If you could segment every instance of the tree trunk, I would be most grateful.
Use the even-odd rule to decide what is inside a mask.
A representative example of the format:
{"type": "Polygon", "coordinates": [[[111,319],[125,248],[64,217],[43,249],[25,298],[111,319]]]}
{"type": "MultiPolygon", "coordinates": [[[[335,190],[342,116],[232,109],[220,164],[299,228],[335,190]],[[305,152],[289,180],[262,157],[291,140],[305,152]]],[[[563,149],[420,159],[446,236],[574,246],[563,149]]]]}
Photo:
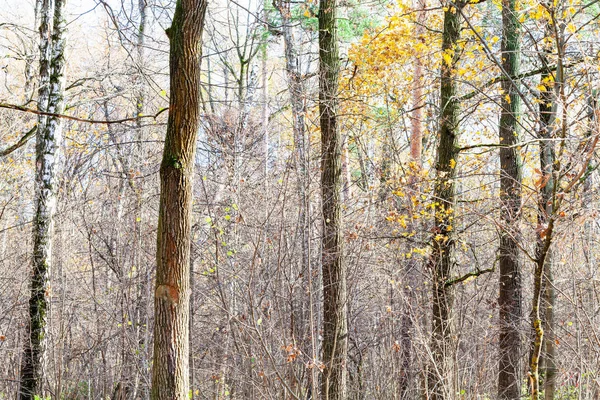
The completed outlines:
{"type": "Polygon", "coordinates": [[[454,246],[453,211],[455,199],[456,160],[458,156],[459,115],[460,105],[456,98],[457,86],[454,74],[459,58],[460,50],[458,46],[461,21],[460,11],[450,5],[444,13],[444,24],[442,53],[451,57],[448,61],[446,56],[442,61],[441,74],[440,104],[441,108],[439,140],[436,168],[436,178],[434,192],[434,201],[439,204],[435,209],[434,234],[432,240],[432,253],[429,264],[433,277],[433,287],[432,334],[431,341],[432,361],[428,373],[428,381],[431,399],[436,400],[452,398],[452,348],[451,325],[452,287],[447,284],[452,270],[454,246]]]}
{"type": "MultiPolygon", "coordinates": [[[[414,311],[416,307],[416,288],[421,285],[418,282],[418,274],[422,272],[422,266],[415,257],[403,261],[404,284],[402,289],[404,302],[401,312],[400,339],[400,365],[399,388],[400,399],[405,400],[413,399],[416,395],[415,374],[416,368],[413,362],[414,318],[414,311]]],[[[407,206],[410,219],[408,232],[419,232],[420,224],[412,218],[418,211],[410,199],[420,192],[419,176],[422,164],[423,114],[424,101],[423,90],[423,66],[420,58],[416,57],[414,61],[412,94],[414,110],[411,117],[410,156],[410,160],[413,164],[409,170],[409,182],[410,194],[407,206]]],[[[417,41],[423,34],[423,28],[425,21],[426,0],[416,0],[416,7],[417,17],[414,32],[417,41]]],[[[410,242],[406,250],[410,253],[410,242]]]]}
{"type": "Polygon", "coordinates": [[[201,41],[207,2],[203,0],[178,0],[172,24],[167,33],[170,40],[170,108],[163,157],[160,170],[161,188],[157,237],[157,262],[155,300],[154,345],[151,400],[187,400],[189,385],[189,326],[191,213],[193,186],[193,170],[195,161],[196,137],[200,123],[200,71],[201,41]]]}
{"type": "MultiPolygon", "coordinates": [[[[278,1],[274,3],[278,10],[282,20],[281,32],[283,37],[286,63],[285,67],[292,112],[294,148],[294,159],[297,175],[297,186],[300,205],[298,212],[298,233],[301,243],[301,260],[300,273],[302,277],[300,290],[295,292],[293,303],[294,311],[294,340],[299,343],[301,351],[315,359],[318,357],[313,350],[316,346],[313,342],[314,334],[311,328],[312,309],[309,297],[314,288],[312,287],[310,249],[310,200],[307,194],[309,182],[307,148],[305,117],[306,113],[305,98],[305,86],[303,82],[298,53],[293,34],[293,24],[289,1],[278,1]]],[[[316,371],[313,367],[310,371],[309,379],[311,384],[317,381],[316,371]]],[[[315,391],[316,387],[312,387],[310,391],[315,391]]]]}
{"type": "Polygon", "coordinates": [[[318,18],[319,24],[319,103],[321,138],[321,172],[323,228],[322,258],[323,306],[323,360],[325,367],[321,385],[322,395],[325,400],[344,400],[347,396],[346,382],[347,378],[346,360],[348,346],[346,268],[343,262],[343,247],[341,201],[342,179],[342,140],[339,130],[337,114],[338,104],[339,52],[337,34],[337,0],[320,0],[318,18]]]}
{"type": "MultiPolygon", "coordinates": [[[[555,76],[549,69],[542,73],[540,78],[542,82],[546,82],[550,79],[554,79],[553,87],[540,93],[541,101],[539,105],[539,117],[540,130],[538,134],[540,141],[540,170],[542,174],[539,186],[538,205],[538,219],[536,253],[536,263],[534,275],[534,290],[532,306],[532,326],[534,336],[531,347],[530,366],[531,396],[532,400],[537,400],[541,397],[539,369],[544,341],[548,338],[544,329],[553,328],[547,324],[548,318],[553,321],[553,304],[547,304],[545,308],[546,312],[550,311],[550,315],[545,315],[542,321],[542,301],[548,300],[546,292],[553,283],[546,278],[551,275],[551,247],[553,230],[557,183],[556,179],[557,169],[554,141],[548,139],[554,138],[557,107],[556,94],[562,81],[562,66],[559,59],[559,65],[555,76]]],[[[541,54],[541,61],[544,65],[548,65],[548,60],[546,54],[541,54]]],[[[552,387],[546,396],[553,396],[552,387]]],[[[546,33],[554,32],[548,25],[546,33]]],[[[553,370],[554,361],[553,357],[550,361],[553,370]]],[[[550,299],[553,301],[553,294],[550,299]]],[[[550,53],[550,49],[545,49],[550,53]]]]}
{"type": "MultiPolygon", "coordinates": [[[[21,384],[19,398],[23,400],[33,399],[36,395],[44,398],[45,393],[43,385],[46,346],[49,278],[52,262],[53,221],[55,210],[57,190],[56,171],[62,132],[60,120],[55,117],[39,116],[38,121],[36,152],[35,203],[36,213],[33,224],[34,247],[33,252],[33,271],[29,304],[29,322],[27,326],[27,338],[24,343],[24,352],[21,368],[21,384]]],[[[63,85],[65,37],[65,21],[63,15],[65,0],[44,0],[40,10],[40,84],[38,96],[38,109],[43,112],[61,113],[63,109],[63,85]]]]}
{"type": "Polygon", "coordinates": [[[143,197],[145,185],[143,143],[145,131],[142,118],[145,111],[146,95],[146,87],[143,67],[145,60],[145,39],[147,23],[147,7],[146,0],[138,0],[138,9],[140,17],[138,28],[136,48],[137,52],[137,71],[136,116],[136,131],[134,155],[134,176],[130,176],[130,185],[135,197],[135,206],[133,218],[133,227],[134,243],[132,251],[132,264],[137,270],[137,297],[135,307],[135,325],[139,354],[137,358],[137,364],[134,391],[134,396],[137,396],[139,386],[139,395],[143,400],[149,397],[148,377],[149,369],[149,352],[147,347],[149,341],[148,310],[149,300],[147,293],[150,287],[149,276],[149,271],[143,256],[143,197]]]}
{"type": "MultiPolygon", "coordinates": [[[[499,281],[499,295],[498,299],[500,328],[499,339],[498,399],[517,400],[521,398],[521,375],[520,371],[521,339],[522,294],[521,271],[519,259],[518,232],[515,228],[519,217],[521,202],[521,169],[520,150],[515,145],[519,139],[519,117],[521,105],[517,81],[507,79],[502,81],[503,96],[501,102],[501,113],[499,131],[500,143],[506,146],[500,149],[500,164],[501,168],[500,191],[501,219],[505,228],[500,234],[499,261],[500,276],[499,281]]],[[[503,0],[502,9],[503,32],[502,43],[502,65],[504,72],[510,76],[517,76],[520,71],[520,29],[515,0],[503,0]]]]}

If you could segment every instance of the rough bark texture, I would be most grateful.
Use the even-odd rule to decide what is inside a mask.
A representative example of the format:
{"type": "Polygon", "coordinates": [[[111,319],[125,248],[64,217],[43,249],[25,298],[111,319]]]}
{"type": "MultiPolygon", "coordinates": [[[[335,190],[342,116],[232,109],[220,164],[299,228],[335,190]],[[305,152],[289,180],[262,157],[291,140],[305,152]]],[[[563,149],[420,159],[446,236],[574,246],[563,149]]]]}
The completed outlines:
{"type": "Polygon", "coordinates": [[[164,151],[160,171],[161,188],[157,240],[157,263],[155,297],[154,347],[151,400],[187,400],[189,385],[189,333],[190,269],[191,211],[196,139],[200,121],[200,70],[201,40],[207,3],[205,0],[178,0],[172,25],[167,31],[170,41],[170,109],[164,151]]]}
{"type": "Polygon", "coordinates": [[[325,400],[342,400],[347,398],[346,382],[347,378],[346,361],[348,348],[346,268],[343,262],[343,247],[341,211],[342,167],[342,142],[337,119],[337,97],[339,70],[339,54],[336,16],[337,7],[336,0],[321,0],[319,4],[319,106],[321,135],[322,203],[323,225],[322,260],[323,298],[323,360],[325,368],[322,378],[322,395],[325,400]]]}
{"type": "MultiPolygon", "coordinates": [[[[27,338],[24,343],[24,351],[21,368],[21,384],[19,398],[23,400],[33,399],[37,395],[41,397],[45,395],[44,386],[44,373],[47,327],[47,314],[49,305],[48,288],[52,258],[53,218],[55,211],[57,189],[56,170],[62,133],[60,120],[55,117],[40,116],[38,122],[36,152],[35,203],[36,212],[33,224],[34,247],[33,252],[33,271],[31,285],[31,296],[29,302],[29,322],[27,326],[27,338]]],[[[44,0],[41,6],[40,25],[40,84],[38,96],[38,110],[50,113],[63,113],[63,85],[65,37],[65,23],[63,15],[65,0],[44,0]]]]}
{"type": "Polygon", "coordinates": [[[442,60],[441,72],[440,106],[441,106],[439,141],[437,152],[436,177],[434,192],[434,201],[438,203],[435,209],[434,234],[431,242],[432,250],[429,266],[433,276],[433,287],[432,334],[431,341],[432,361],[428,373],[428,382],[431,400],[438,400],[452,398],[452,366],[451,311],[453,298],[451,285],[447,285],[452,270],[454,248],[453,209],[455,202],[456,163],[458,155],[459,116],[460,106],[457,99],[457,86],[454,74],[460,53],[458,46],[461,21],[460,12],[450,5],[444,13],[444,25],[442,51],[450,56],[450,61],[442,60]]]}
{"type": "MultiPolygon", "coordinates": [[[[500,149],[501,182],[500,193],[502,222],[505,227],[500,236],[499,259],[499,268],[500,272],[498,301],[500,330],[499,339],[499,360],[498,393],[499,399],[520,399],[521,377],[520,368],[521,344],[522,288],[518,241],[519,235],[516,230],[521,204],[521,169],[520,150],[515,145],[519,139],[520,97],[518,91],[518,81],[502,80],[503,95],[501,102],[502,107],[499,130],[500,143],[507,146],[500,149]]],[[[518,16],[515,10],[516,0],[503,0],[502,7],[503,34],[502,41],[502,61],[504,72],[510,76],[517,76],[520,71],[520,31],[518,16]]]]}

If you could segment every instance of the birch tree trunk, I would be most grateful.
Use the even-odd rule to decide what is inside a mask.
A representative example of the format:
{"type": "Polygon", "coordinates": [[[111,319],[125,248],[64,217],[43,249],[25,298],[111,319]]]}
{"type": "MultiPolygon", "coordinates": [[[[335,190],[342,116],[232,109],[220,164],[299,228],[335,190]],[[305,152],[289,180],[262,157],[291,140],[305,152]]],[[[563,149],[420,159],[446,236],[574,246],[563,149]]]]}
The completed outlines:
{"type": "Polygon", "coordinates": [[[193,188],[193,170],[195,161],[196,137],[200,123],[200,70],[201,42],[207,4],[206,0],[178,0],[172,24],[167,33],[170,40],[170,108],[163,157],[160,170],[161,189],[157,238],[157,264],[155,298],[154,347],[151,400],[187,400],[189,387],[189,330],[191,211],[193,188]]]}
{"type": "MultiPolygon", "coordinates": [[[[60,118],[50,116],[39,116],[38,121],[36,152],[35,200],[36,213],[33,224],[33,271],[31,285],[31,296],[29,302],[29,322],[26,327],[27,338],[24,342],[24,351],[21,367],[21,384],[19,398],[23,400],[30,400],[37,396],[44,397],[45,359],[47,336],[47,315],[49,304],[49,283],[52,259],[53,220],[55,211],[57,190],[56,173],[60,144],[62,135],[60,118]]],[[[38,110],[50,113],[61,113],[63,109],[63,78],[65,62],[64,54],[65,46],[65,23],[64,16],[65,0],[43,0],[40,10],[40,83],[38,97],[38,110]]]]}

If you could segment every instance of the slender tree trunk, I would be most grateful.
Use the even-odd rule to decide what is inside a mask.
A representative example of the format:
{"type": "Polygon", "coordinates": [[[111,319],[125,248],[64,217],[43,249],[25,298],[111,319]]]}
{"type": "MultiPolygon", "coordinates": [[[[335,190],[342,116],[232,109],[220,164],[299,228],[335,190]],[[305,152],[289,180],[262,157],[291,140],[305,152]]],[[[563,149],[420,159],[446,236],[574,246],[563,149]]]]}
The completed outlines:
{"type": "MultiPolygon", "coordinates": [[[[499,259],[499,268],[500,272],[498,301],[500,326],[499,343],[499,360],[498,399],[517,400],[521,398],[521,375],[520,371],[521,341],[522,294],[521,271],[519,259],[518,232],[515,227],[519,218],[521,203],[521,167],[520,150],[515,145],[519,139],[520,98],[516,81],[506,80],[501,82],[503,91],[499,132],[500,143],[507,146],[500,149],[501,182],[500,193],[501,219],[505,227],[500,236],[499,259]]],[[[510,76],[517,76],[520,71],[520,30],[518,16],[516,10],[516,0],[503,0],[502,9],[503,32],[502,43],[502,61],[504,72],[510,76]]]]}
{"type": "Polygon", "coordinates": [[[320,0],[318,18],[319,24],[319,103],[321,138],[321,170],[323,232],[322,255],[323,307],[323,361],[325,365],[321,384],[322,395],[325,400],[345,400],[347,396],[347,374],[346,363],[348,346],[346,268],[343,262],[343,247],[341,201],[342,189],[342,141],[338,124],[338,104],[339,52],[337,34],[337,0],[320,0]]]}
{"type": "Polygon", "coordinates": [[[139,21],[136,48],[137,52],[137,80],[136,109],[138,118],[136,120],[136,140],[134,160],[134,165],[135,176],[130,177],[130,185],[135,197],[135,206],[133,218],[133,230],[134,240],[132,260],[137,272],[137,297],[135,307],[135,327],[138,344],[139,354],[137,361],[136,376],[134,388],[134,396],[136,396],[139,389],[141,399],[149,398],[148,375],[149,370],[148,331],[148,300],[147,293],[150,285],[148,268],[143,258],[143,237],[142,233],[143,211],[143,196],[145,183],[143,166],[144,162],[143,143],[145,131],[142,118],[145,111],[146,89],[144,73],[142,69],[145,61],[145,35],[147,23],[147,7],[146,0],[138,0],[139,21]]]}
{"type": "MultiPolygon", "coordinates": [[[[534,274],[534,290],[532,308],[532,327],[534,335],[530,360],[530,373],[531,395],[532,400],[538,400],[541,395],[539,370],[544,341],[548,338],[545,329],[553,329],[548,324],[548,318],[553,321],[553,293],[549,299],[547,293],[548,287],[554,284],[547,279],[551,274],[551,247],[553,230],[557,183],[556,179],[557,169],[554,141],[550,140],[554,138],[557,104],[556,100],[563,74],[559,59],[559,65],[555,75],[549,70],[541,74],[541,81],[546,82],[550,79],[554,79],[554,87],[540,93],[542,100],[539,104],[539,117],[540,130],[538,134],[540,141],[540,169],[542,176],[539,184],[537,241],[536,256],[536,264],[534,274]],[[551,313],[542,317],[543,302],[551,299],[552,303],[546,304],[544,311],[551,313]]],[[[551,374],[554,373],[554,355],[552,354],[550,361],[551,374]]],[[[548,60],[546,54],[541,54],[541,60],[544,65],[548,65],[548,60]]],[[[545,395],[554,397],[552,392],[553,388],[549,386],[550,392],[545,395]]],[[[554,31],[548,26],[547,33],[554,31]]],[[[555,347],[551,344],[551,350],[555,347]]]]}
{"type": "MultiPolygon", "coordinates": [[[[304,353],[316,357],[312,350],[313,346],[311,342],[314,335],[310,327],[311,309],[309,295],[311,289],[311,271],[309,247],[310,213],[310,200],[307,194],[308,180],[308,166],[305,116],[306,112],[305,99],[305,91],[296,44],[293,35],[290,5],[289,1],[274,2],[282,19],[282,25],[281,30],[283,35],[286,64],[286,73],[292,111],[294,148],[295,146],[294,158],[297,175],[297,185],[300,204],[298,215],[298,233],[301,243],[301,261],[300,272],[302,276],[301,291],[296,293],[294,303],[294,339],[298,341],[301,349],[304,353]]],[[[317,379],[314,367],[310,372],[310,381],[314,383],[317,379]]]]}
{"type": "Polygon", "coordinates": [[[545,373],[544,388],[544,394],[545,400],[555,400],[557,370],[556,359],[556,346],[555,342],[556,338],[554,334],[554,318],[555,296],[553,273],[553,255],[551,250],[549,250],[546,259],[545,273],[544,296],[545,304],[546,308],[544,322],[544,336],[545,358],[544,369],[545,373]]]}
{"type": "MultiPolygon", "coordinates": [[[[21,368],[21,384],[19,398],[23,400],[33,399],[36,394],[41,397],[45,396],[44,385],[45,373],[44,369],[47,335],[48,289],[52,259],[53,222],[57,192],[56,171],[58,160],[58,153],[62,136],[60,119],[54,117],[39,116],[38,123],[36,153],[35,203],[36,213],[33,224],[34,247],[33,252],[33,272],[31,284],[31,296],[29,302],[29,320],[21,368]]],[[[63,85],[65,37],[64,0],[43,0],[40,12],[40,84],[38,96],[38,110],[51,113],[61,113],[63,109],[63,85]]]]}
{"type": "Polygon", "coordinates": [[[449,399],[452,395],[452,359],[451,311],[453,298],[451,285],[446,285],[452,271],[454,247],[453,210],[455,202],[456,163],[458,155],[459,115],[460,105],[456,99],[457,86],[454,74],[459,58],[460,50],[458,46],[461,22],[460,12],[450,5],[444,13],[444,24],[442,52],[450,56],[449,60],[443,59],[441,69],[440,105],[441,109],[439,139],[436,168],[437,173],[434,190],[434,201],[439,204],[435,209],[434,234],[432,240],[432,253],[429,264],[433,277],[433,303],[431,349],[433,358],[428,373],[428,381],[431,399],[436,400],[449,399]]]}
{"type": "MultiPolygon", "coordinates": [[[[25,81],[24,91],[25,97],[24,101],[28,101],[33,99],[35,88],[32,84],[34,81],[34,75],[33,71],[35,56],[36,48],[39,48],[38,37],[32,36],[31,43],[31,54],[28,54],[25,60],[25,67],[24,71],[25,81]]],[[[33,28],[34,30],[39,28],[41,9],[43,5],[43,0],[35,0],[34,17],[34,23],[33,28]]]]}
{"type": "Polygon", "coordinates": [[[201,41],[207,4],[206,0],[178,0],[172,24],[167,33],[170,40],[170,109],[164,151],[160,171],[161,188],[157,240],[157,262],[155,300],[154,346],[151,400],[187,400],[189,385],[189,327],[191,212],[196,144],[196,137],[200,123],[200,69],[201,41]]]}
{"type": "MultiPolygon", "coordinates": [[[[416,307],[416,288],[418,284],[417,274],[422,270],[422,266],[415,257],[403,261],[404,275],[403,296],[404,302],[401,312],[400,339],[400,370],[399,383],[400,399],[405,400],[413,399],[416,395],[415,374],[416,369],[413,364],[414,316],[414,311],[416,307]]],[[[423,131],[423,108],[424,104],[423,91],[423,66],[421,60],[418,56],[414,61],[412,96],[414,110],[411,117],[410,158],[411,164],[409,182],[410,193],[408,204],[410,219],[409,232],[419,232],[419,223],[411,218],[416,211],[411,199],[412,196],[416,196],[420,189],[419,180],[419,175],[421,168],[421,162],[423,131]]],[[[417,18],[414,31],[417,40],[422,36],[425,17],[426,0],[416,0],[416,5],[417,18]]]]}

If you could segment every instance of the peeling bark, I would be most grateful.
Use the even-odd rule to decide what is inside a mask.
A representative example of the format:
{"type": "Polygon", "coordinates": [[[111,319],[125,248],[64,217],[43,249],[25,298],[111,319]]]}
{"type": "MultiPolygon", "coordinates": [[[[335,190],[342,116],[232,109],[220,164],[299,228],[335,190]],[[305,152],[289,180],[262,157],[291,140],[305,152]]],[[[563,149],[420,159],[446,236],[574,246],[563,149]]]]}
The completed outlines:
{"type": "MultiPolygon", "coordinates": [[[[54,116],[45,116],[39,115],[38,122],[36,150],[35,207],[36,211],[33,226],[34,247],[33,252],[33,271],[31,285],[31,296],[29,302],[29,322],[26,326],[27,338],[24,342],[24,351],[21,367],[21,383],[19,396],[20,400],[30,400],[37,396],[44,397],[46,393],[44,386],[47,333],[47,315],[49,304],[49,283],[52,261],[53,221],[56,205],[57,188],[56,173],[58,162],[58,153],[62,137],[62,128],[60,119],[54,116]]],[[[63,98],[64,75],[65,22],[63,13],[66,1],[62,0],[43,0],[40,11],[40,84],[38,96],[38,111],[52,113],[62,113],[64,105],[63,98]]]]}

